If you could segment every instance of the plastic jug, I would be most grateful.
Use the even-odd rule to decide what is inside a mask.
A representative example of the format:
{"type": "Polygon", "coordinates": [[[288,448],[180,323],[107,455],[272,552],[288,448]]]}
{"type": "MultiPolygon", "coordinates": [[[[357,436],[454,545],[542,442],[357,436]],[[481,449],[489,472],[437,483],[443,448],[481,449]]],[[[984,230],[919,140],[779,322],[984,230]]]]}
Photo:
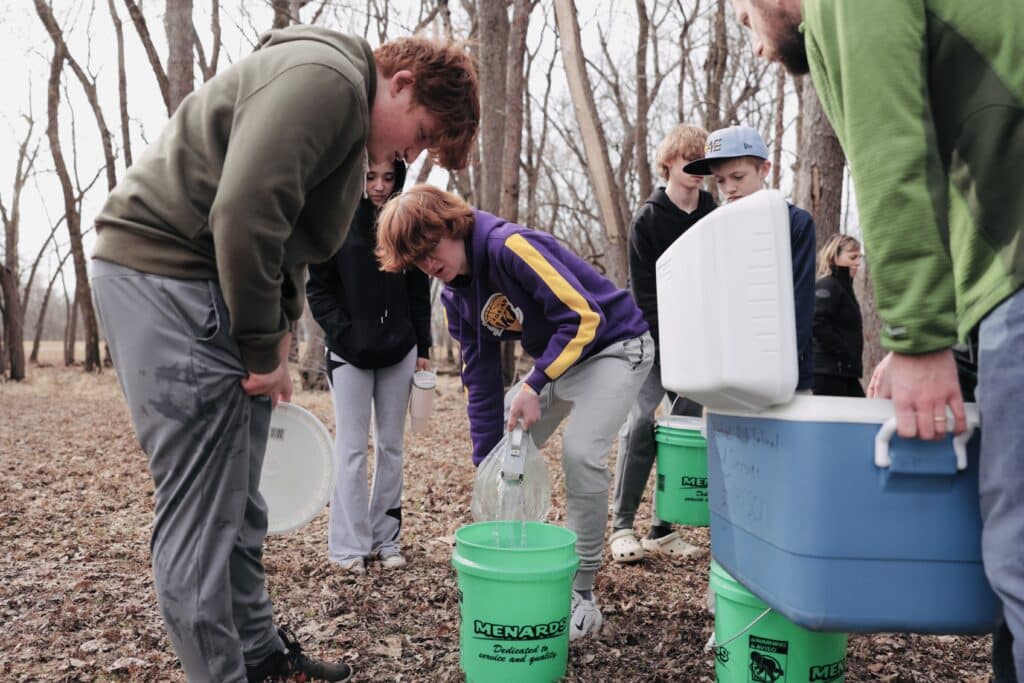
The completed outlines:
{"type": "Polygon", "coordinates": [[[518,425],[513,431],[507,433],[480,464],[476,474],[470,510],[475,521],[522,520],[544,521],[550,506],[551,492],[551,482],[547,464],[540,455],[527,430],[518,425]]]}

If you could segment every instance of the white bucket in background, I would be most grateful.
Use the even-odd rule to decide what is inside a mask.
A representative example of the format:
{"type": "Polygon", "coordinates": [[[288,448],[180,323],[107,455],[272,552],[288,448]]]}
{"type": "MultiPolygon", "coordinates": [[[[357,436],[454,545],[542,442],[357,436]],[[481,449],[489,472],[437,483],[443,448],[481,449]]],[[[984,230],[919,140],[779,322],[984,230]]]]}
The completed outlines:
{"type": "Polygon", "coordinates": [[[434,396],[436,384],[436,373],[428,370],[414,372],[409,406],[410,428],[412,433],[417,434],[425,431],[432,413],[434,396]]]}

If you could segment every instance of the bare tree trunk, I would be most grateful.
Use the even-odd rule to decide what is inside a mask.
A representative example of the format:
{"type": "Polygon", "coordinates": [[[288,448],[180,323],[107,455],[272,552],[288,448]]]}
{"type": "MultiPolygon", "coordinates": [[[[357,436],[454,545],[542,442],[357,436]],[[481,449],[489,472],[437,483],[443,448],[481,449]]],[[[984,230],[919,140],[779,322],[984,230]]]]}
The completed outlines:
{"type": "Polygon", "coordinates": [[[865,262],[854,284],[861,310],[864,336],[864,347],[862,357],[864,371],[863,380],[865,388],[875,368],[887,352],[881,345],[880,339],[882,324],[878,311],[871,277],[870,264],[865,262]]]}
{"type": "Polygon", "coordinates": [[[786,71],[782,65],[777,65],[775,96],[773,161],[771,187],[779,190],[781,178],[782,145],[785,127],[784,115],[785,111],[785,85],[786,71]]]}
{"type": "Polygon", "coordinates": [[[804,89],[804,123],[802,130],[805,137],[798,142],[801,156],[800,167],[800,194],[796,195],[796,204],[810,212],[815,219],[817,244],[822,245],[831,235],[839,232],[842,206],[843,174],[846,157],[822,108],[811,79],[805,78],[802,85],[804,89]]]}
{"type": "Polygon", "coordinates": [[[506,0],[477,0],[480,36],[487,38],[480,41],[480,98],[482,106],[479,145],[482,173],[480,207],[489,212],[500,213],[501,201],[503,150],[506,133],[506,80],[508,68],[509,42],[509,23],[506,0]]]}
{"type": "Polygon", "coordinates": [[[721,128],[724,123],[722,119],[722,103],[723,97],[722,86],[725,80],[729,49],[727,39],[727,31],[725,11],[725,0],[718,0],[713,20],[713,36],[709,45],[705,65],[706,98],[705,127],[709,130],[721,128]]]}
{"type": "Polygon", "coordinates": [[[169,115],[173,113],[174,109],[171,105],[170,94],[170,87],[168,77],[161,63],[151,37],[144,17],[141,10],[135,0],[123,0],[146,52],[149,61],[157,81],[161,94],[169,115]]]}
{"type": "Polygon", "coordinates": [[[62,153],[59,134],[59,126],[60,78],[66,56],[62,46],[59,42],[56,46],[52,60],[48,84],[48,121],[47,134],[56,172],[59,178],[64,200],[66,220],[76,277],[76,296],[80,301],[85,332],[85,370],[89,372],[101,370],[99,353],[98,328],[91,297],[91,292],[87,271],[80,224],[80,216],[67,167],[62,153]]]}
{"type": "MultiPolygon", "coordinates": [[[[796,121],[796,137],[799,146],[805,138],[805,100],[804,81],[808,79],[804,76],[793,77],[798,107],[796,121]]],[[[801,196],[802,189],[801,184],[801,177],[802,159],[800,154],[796,154],[792,168],[794,176],[794,184],[791,196],[795,198],[801,196]]]]}
{"type": "Polygon", "coordinates": [[[70,250],[61,260],[50,280],[41,303],[37,319],[34,333],[32,349],[30,354],[29,361],[34,364],[38,364],[38,357],[48,304],[57,278],[61,275],[65,261],[70,254],[70,250]]]}
{"type": "Polygon", "coordinates": [[[639,196],[642,201],[651,195],[653,184],[648,151],[648,129],[647,120],[650,107],[647,80],[647,47],[650,23],[648,18],[645,0],[635,0],[639,26],[636,51],[636,119],[635,134],[636,164],[639,186],[639,196]]]}
{"type": "Polygon", "coordinates": [[[123,26],[115,8],[114,0],[108,0],[108,6],[115,32],[117,47],[117,62],[120,128],[122,140],[122,146],[125,168],[130,167],[133,162],[130,139],[129,118],[127,104],[127,86],[123,26]]]}
{"type": "Polygon", "coordinates": [[[70,66],[81,86],[87,98],[97,124],[104,156],[107,178],[108,190],[113,190],[117,183],[115,161],[113,151],[112,136],[106,124],[99,101],[95,78],[87,73],[72,56],[66,44],[61,30],[53,16],[51,8],[42,0],[35,0],[37,13],[51,38],[55,46],[59,46],[63,54],[63,60],[70,66]]]}
{"type": "Polygon", "coordinates": [[[606,249],[605,261],[609,277],[619,286],[625,285],[627,275],[626,242],[626,226],[620,211],[619,189],[615,182],[607,150],[606,138],[599,118],[582,51],[577,15],[573,0],[555,0],[554,4],[557,27],[562,47],[562,54],[571,95],[586,154],[588,172],[599,207],[601,219],[605,227],[606,249]]]}
{"type": "Polygon", "coordinates": [[[302,354],[300,374],[302,388],[306,390],[313,390],[324,391],[328,390],[326,359],[324,349],[324,334],[322,329],[313,317],[307,302],[300,321],[300,326],[305,330],[306,347],[302,354]]]}
{"type": "Polygon", "coordinates": [[[66,368],[74,365],[75,359],[75,349],[77,337],[78,301],[78,296],[77,291],[74,297],[69,297],[66,290],[66,282],[65,285],[65,298],[68,303],[67,309],[67,321],[64,338],[64,364],[66,368]]]}
{"type": "Polygon", "coordinates": [[[194,28],[192,20],[193,0],[167,0],[164,21],[168,44],[167,74],[169,89],[169,114],[177,109],[181,102],[194,88],[193,49],[194,51],[194,28]]]}
{"type": "Polygon", "coordinates": [[[289,4],[289,0],[273,0],[271,2],[274,14],[272,29],[278,29],[285,28],[291,24],[291,17],[289,4]]]}
{"type": "Polygon", "coordinates": [[[0,269],[0,291],[3,295],[4,349],[5,365],[10,368],[10,380],[22,381],[25,376],[24,336],[23,325],[16,272],[6,265],[0,269]]]}

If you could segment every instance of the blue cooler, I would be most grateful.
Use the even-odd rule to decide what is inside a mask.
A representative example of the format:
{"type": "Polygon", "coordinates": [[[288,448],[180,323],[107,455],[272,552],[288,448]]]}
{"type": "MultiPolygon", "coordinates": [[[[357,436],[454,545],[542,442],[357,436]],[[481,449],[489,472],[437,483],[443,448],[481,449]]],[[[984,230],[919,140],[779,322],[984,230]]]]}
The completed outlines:
{"type": "MultiPolygon", "coordinates": [[[[998,618],[999,605],[983,572],[980,543],[981,525],[978,497],[979,434],[933,442],[895,438],[891,401],[799,395],[786,405],[759,412],[732,411],[709,412],[707,420],[708,479],[712,552],[715,560],[753,593],[792,622],[812,630],[854,632],[988,633],[998,618]]],[[[969,425],[978,425],[974,404],[967,406],[969,425]]]]}

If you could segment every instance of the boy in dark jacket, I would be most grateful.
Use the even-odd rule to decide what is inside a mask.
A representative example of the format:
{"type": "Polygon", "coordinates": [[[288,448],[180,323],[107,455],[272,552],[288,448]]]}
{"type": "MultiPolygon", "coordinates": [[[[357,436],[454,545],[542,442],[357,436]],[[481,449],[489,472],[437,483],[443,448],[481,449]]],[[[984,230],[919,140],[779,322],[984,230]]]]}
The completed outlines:
{"type": "Polygon", "coordinates": [[[329,558],[352,573],[365,574],[365,558],[377,557],[385,569],[401,568],[406,562],[400,550],[403,445],[405,418],[414,370],[429,370],[430,328],[430,290],[428,277],[417,269],[396,273],[380,272],[375,254],[377,212],[389,197],[401,191],[406,175],[405,163],[397,160],[369,166],[366,178],[366,196],[360,203],[348,235],[340,250],[327,263],[310,266],[307,294],[313,315],[325,332],[328,374],[336,418],[335,458],[337,467],[334,491],[331,499],[328,533],[329,558]],[[371,409],[374,417],[375,465],[372,493],[367,492],[367,451],[371,409]]]}
{"type": "Polygon", "coordinates": [[[860,243],[853,236],[836,234],[831,236],[819,253],[818,279],[815,285],[815,306],[813,326],[814,370],[814,394],[821,395],[864,397],[864,390],[860,383],[862,373],[863,331],[861,311],[853,287],[853,281],[859,268],[861,258],[860,243]]]}
{"type": "MultiPolygon", "coordinates": [[[[681,124],[672,130],[657,150],[656,165],[666,185],[656,189],[633,218],[628,238],[630,289],[658,347],[659,343],[656,277],[656,261],[675,240],[716,207],[713,197],[701,188],[702,177],[684,172],[683,168],[691,161],[702,157],[708,131],[690,124],[681,124]]],[[[659,345],[654,364],[620,433],[613,507],[613,532],[609,540],[613,560],[620,563],[640,561],[648,551],[674,556],[689,556],[698,552],[698,548],[684,541],[670,524],[659,519],[653,509],[651,527],[646,539],[638,540],[633,529],[634,519],[656,455],[654,432],[654,414],[666,393],[661,381],[659,345]]],[[[669,392],[673,414],[697,416],[701,415],[701,405],[669,392]]]]}
{"type": "MultiPolygon", "coordinates": [[[[713,176],[720,190],[729,203],[763,189],[771,166],[768,149],[761,136],[755,129],[745,126],[733,126],[713,131],[707,138],[704,158],[690,163],[683,169],[688,173],[713,176]]],[[[813,369],[812,326],[814,310],[815,256],[815,224],[809,212],[789,203],[790,237],[798,366],[797,391],[810,392],[813,386],[813,369]]]]}
{"type": "Polygon", "coordinates": [[[113,190],[96,220],[97,238],[92,266],[93,293],[137,434],[155,483],[155,519],[151,544],[155,589],[166,626],[187,680],[235,683],[291,676],[348,681],[351,667],[312,660],[275,628],[262,560],[268,512],[258,489],[273,405],[291,397],[288,324],[302,313],[305,264],[325,260],[341,246],[365,184],[366,161],[411,160],[426,148],[446,167],[463,167],[480,116],[474,65],[463,50],[417,38],[396,40],[372,51],[366,41],[309,25],[265,33],[256,51],[227,68],[184,99],[160,135],[113,190]]]}
{"type": "Polygon", "coordinates": [[[565,473],[568,527],[578,535],[576,550],[581,560],[574,581],[570,640],[599,631],[603,620],[592,591],[595,576],[601,562],[606,523],[609,476],[606,459],[615,435],[653,362],[653,343],[642,316],[626,290],[621,290],[548,234],[519,226],[472,207],[456,196],[428,185],[418,185],[390,202],[381,213],[378,234],[378,252],[383,270],[399,271],[411,264],[447,283],[442,295],[450,331],[461,346],[463,384],[467,392],[474,465],[480,463],[508,430],[520,420],[540,447],[566,417],[562,461],[565,473]],[[518,339],[536,364],[526,378],[504,394],[501,367],[500,342],[518,339]]]}

